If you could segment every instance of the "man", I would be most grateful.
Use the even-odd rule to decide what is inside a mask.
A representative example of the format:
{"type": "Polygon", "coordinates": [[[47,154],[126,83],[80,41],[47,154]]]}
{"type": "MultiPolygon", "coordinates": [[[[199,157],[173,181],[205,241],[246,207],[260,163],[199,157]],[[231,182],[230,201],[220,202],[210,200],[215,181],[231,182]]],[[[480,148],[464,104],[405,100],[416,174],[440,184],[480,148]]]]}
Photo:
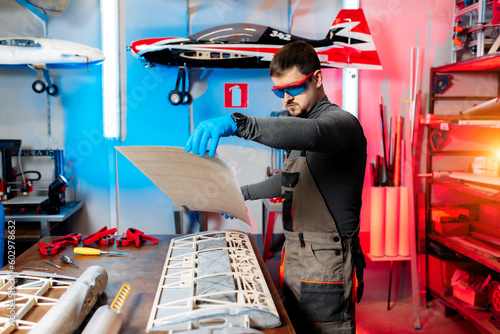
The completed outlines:
{"type": "Polygon", "coordinates": [[[250,117],[237,113],[204,121],[195,130],[188,141],[185,150],[204,156],[211,139],[209,156],[213,156],[221,136],[235,135],[276,148],[287,150],[287,158],[280,173],[260,183],[241,187],[245,200],[250,200],[280,196],[283,204],[283,221],[285,237],[280,275],[282,282],[284,305],[298,333],[355,333],[354,306],[356,295],[359,300],[362,293],[362,284],[356,289],[356,281],[361,282],[365,264],[358,237],[361,198],[366,159],[366,140],[358,120],[352,115],[328,101],[323,86],[323,77],[316,51],[306,42],[295,42],[283,46],[274,56],[269,69],[273,84],[272,91],[282,100],[290,117],[250,117]]]}

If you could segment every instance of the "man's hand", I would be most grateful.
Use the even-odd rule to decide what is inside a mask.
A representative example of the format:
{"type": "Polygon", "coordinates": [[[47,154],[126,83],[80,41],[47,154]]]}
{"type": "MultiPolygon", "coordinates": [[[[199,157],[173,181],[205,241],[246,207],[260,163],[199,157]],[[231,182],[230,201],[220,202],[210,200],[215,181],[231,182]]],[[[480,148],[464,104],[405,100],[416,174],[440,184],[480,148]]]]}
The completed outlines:
{"type": "Polygon", "coordinates": [[[195,154],[199,154],[202,158],[204,156],[208,148],[208,142],[211,140],[210,150],[208,155],[212,157],[214,156],[219,142],[220,137],[224,137],[234,135],[237,130],[237,126],[229,113],[227,115],[220,117],[209,119],[201,122],[191,135],[189,138],[185,147],[185,152],[191,151],[195,154]]]}

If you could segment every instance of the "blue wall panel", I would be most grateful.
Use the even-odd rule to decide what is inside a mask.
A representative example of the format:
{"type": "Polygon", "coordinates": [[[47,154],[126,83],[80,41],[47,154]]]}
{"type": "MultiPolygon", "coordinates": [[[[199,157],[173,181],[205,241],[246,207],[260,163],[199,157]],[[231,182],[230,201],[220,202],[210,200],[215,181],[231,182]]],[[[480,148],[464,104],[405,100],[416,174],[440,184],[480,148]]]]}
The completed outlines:
{"type": "MultiPolygon", "coordinates": [[[[172,67],[160,66],[148,69],[143,66],[142,62],[133,57],[131,53],[127,52],[127,114],[128,119],[127,140],[121,145],[158,145],[183,146],[189,134],[189,111],[188,106],[172,106],[168,101],[168,94],[175,86],[177,75],[177,69],[172,67]]],[[[135,40],[147,38],[176,36],[185,37],[188,31],[187,1],[163,0],[148,1],[147,3],[134,0],[127,0],[126,5],[126,41],[128,46],[135,40]]]]}

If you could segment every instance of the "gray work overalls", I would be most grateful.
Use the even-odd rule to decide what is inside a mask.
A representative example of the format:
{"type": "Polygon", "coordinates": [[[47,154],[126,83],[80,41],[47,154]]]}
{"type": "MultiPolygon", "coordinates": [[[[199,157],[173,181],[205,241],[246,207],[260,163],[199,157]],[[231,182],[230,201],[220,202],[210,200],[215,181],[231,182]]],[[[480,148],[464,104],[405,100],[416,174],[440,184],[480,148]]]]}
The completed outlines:
{"type": "Polygon", "coordinates": [[[283,249],[280,277],[282,281],[284,305],[298,333],[355,333],[353,289],[354,272],[353,268],[352,235],[340,236],[335,222],[326,205],[315,183],[307,165],[306,152],[302,151],[299,157],[289,159],[284,162],[281,178],[282,189],[283,219],[286,240],[283,249]]]}

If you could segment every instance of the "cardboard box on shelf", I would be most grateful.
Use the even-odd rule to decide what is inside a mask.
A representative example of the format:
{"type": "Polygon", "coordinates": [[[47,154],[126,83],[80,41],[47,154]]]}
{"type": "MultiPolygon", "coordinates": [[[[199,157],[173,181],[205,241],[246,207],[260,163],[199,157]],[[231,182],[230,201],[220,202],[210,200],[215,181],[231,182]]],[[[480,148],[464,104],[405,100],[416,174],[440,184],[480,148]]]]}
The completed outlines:
{"type": "Polygon", "coordinates": [[[463,302],[473,306],[480,307],[487,307],[488,303],[488,292],[486,288],[486,290],[476,291],[470,288],[465,288],[461,286],[457,285],[453,287],[453,297],[457,298],[463,302]]]}
{"type": "Polygon", "coordinates": [[[484,308],[488,306],[488,285],[491,280],[491,276],[485,277],[480,274],[480,272],[474,271],[469,268],[467,269],[456,269],[451,279],[451,284],[453,288],[453,296],[463,302],[472,306],[484,308]]]}
{"type": "Polygon", "coordinates": [[[468,219],[470,210],[454,206],[447,206],[445,207],[436,207],[431,209],[431,218],[433,225],[433,230],[439,234],[443,236],[464,236],[468,234],[469,230],[469,226],[468,219]]]}
{"type": "Polygon", "coordinates": [[[465,269],[478,272],[481,270],[480,265],[472,261],[462,261],[443,259],[433,255],[428,255],[428,286],[430,290],[442,296],[452,296],[453,292],[453,288],[451,285],[451,278],[456,269],[465,269]]]}
{"type": "Polygon", "coordinates": [[[447,222],[460,219],[460,215],[461,216],[469,218],[469,209],[462,208],[455,206],[445,206],[443,207],[435,207],[431,209],[431,220],[434,222],[447,222]]]}

